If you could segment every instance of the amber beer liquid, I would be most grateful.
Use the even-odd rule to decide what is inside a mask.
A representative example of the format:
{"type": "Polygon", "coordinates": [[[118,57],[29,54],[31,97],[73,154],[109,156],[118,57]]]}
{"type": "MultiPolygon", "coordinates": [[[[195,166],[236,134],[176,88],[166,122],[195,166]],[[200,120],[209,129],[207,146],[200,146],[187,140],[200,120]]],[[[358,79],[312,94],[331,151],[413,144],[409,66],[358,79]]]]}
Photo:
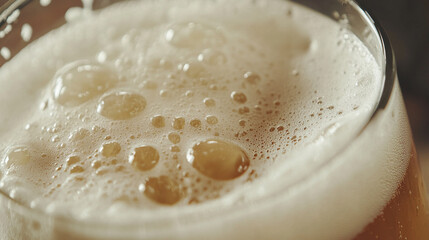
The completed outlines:
{"type": "Polygon", "coordinates": [[[399,239],[407,237],[409,239],[427,239],[429,235],[429,231],[427,227],[428,223],[428,205],[426,193],[415,150],[413,149],[406,174],[397,191],[393,197],[385,207],[380,214],[372,223],[365,227],[364,231],[358,235],[355,239],[399,239]]]}
{"type": "MultiPolygon", "coordinates": [[[[429,207],[389,46],[363,11],[353,1],[207,0],[150,1],[152,0],[119,2],[100,10],[106,2],[94,1],[94,10],[89,9],[91,2],[85,1],[86,9],[72,8],[66,15],[68,23],[31,43],[13,57],[10,50],[2,46],[1,55],[8,61],[0,67],[0,209],[0,239],[113,239],[409,239],[429,239],[429,207]]],[[[62,2],[41,1],[42,5],[56,6],[62,2]]],[[[27,35],[22,31],[22,41],[32,38],[27,35]]],[[[8,23],[20,18],[18,11],[8,23]]]]}

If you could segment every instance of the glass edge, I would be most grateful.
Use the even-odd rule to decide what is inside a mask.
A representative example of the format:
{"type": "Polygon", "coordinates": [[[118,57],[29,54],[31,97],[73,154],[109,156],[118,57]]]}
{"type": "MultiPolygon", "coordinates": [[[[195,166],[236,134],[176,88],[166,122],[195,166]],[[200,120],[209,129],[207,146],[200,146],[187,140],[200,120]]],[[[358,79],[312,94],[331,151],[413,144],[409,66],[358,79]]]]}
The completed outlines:
{"type": "MultiPolygon", "coordinates": [[[[396,76],[396,64],[393,50],[387,34],[379,22],[370,11],[364,9],[364,7],[353,0],[349,0],[348,3],[355,5],[354,7],[373,24],[378,35],[378,36],[384,56],[384,66],[382,66],[383,80],[380,98],[372,114],[367,122],[355,136],[351,138],[350,142],[336,152],[331,159],[334,159],[345,151],[351,143],[362,134],[378,114],[380,112],[385,109],[388,104],[391,97],[396,76]]],[[[69,225],[79,228],[81,227],[87,229],[113,227],[117,231],[129,229],[135,229],[145,224],[145,219],[136,224],[130,225],[129,223],[120,225],[116,222],[107,222],[85,221],[69,217],[57,215],[51,215],[41,210],[32,208],[12,198],[4,192],[0,190],[0,198],[5,198],[0,201],[8,201],[7,206],[14,203],[14,207],[19,207],[18,212],[23,215],[30,214],[32,215],[32,219],[39,217],[38,219],[51,219],[60,224],[69,225]]],[[[17,9],[21,8],[33,0],[10,0],[5,3],[5,6],[0,6],[0,27],[7,21],[7,17],[17,9]]],[[[217,209],[211,217],[221,213],[220,209],[217,209]]],[[[227,207],[222,210],[228,210],[228,205],[227,207]]],[[[157,221],[166,220],[162,218],[157,221]]],[[[143,228],[142,232],[147,228],[143,228]]],[[[157,229],[152,230],[157,231],[157,229]]]]}
{"type": "Polygon", "coordinates": [[[32,0],[9,0],[1,6],[0,7],[0,26],[1,26],[7,22],[7,19],[15,10],[20,9],[30,2],[32,0]]]}

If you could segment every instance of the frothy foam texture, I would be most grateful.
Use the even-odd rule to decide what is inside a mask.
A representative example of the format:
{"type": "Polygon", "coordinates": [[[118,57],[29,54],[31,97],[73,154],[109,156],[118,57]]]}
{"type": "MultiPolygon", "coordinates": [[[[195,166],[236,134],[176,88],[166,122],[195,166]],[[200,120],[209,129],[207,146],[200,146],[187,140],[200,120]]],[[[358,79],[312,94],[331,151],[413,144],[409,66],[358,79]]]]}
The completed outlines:
{"type": "MultiPolygon", "coordinates": [[[[288,163],[288,153],[302,151],[332,135],[341,123],[352,118],[366,119],[372,112],[380,90],[380,69],[366,47],[354,36],[334,22],[297,5],[281,1],[243,1],[140,1],[117,5],[67,25],[49,34],[25,49],[0,69],[0,107],[1,189],[19,202],[51,213],[68,215],[78,218],[96,218],[108,215],[126,215],[139,209],[141,215],[152,209],[201,204],[235,194],[243,185],[250,186],[275,172],[276,166],[288,163]]],[[[347,127],[359,129],[360,122],[347,127]]]]}

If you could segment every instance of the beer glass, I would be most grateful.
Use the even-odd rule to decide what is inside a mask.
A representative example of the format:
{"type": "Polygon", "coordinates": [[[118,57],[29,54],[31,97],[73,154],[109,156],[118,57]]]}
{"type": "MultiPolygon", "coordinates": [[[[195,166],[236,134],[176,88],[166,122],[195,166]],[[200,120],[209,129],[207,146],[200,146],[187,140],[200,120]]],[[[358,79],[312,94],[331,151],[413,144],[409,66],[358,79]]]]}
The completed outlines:
{"type": "MultiPolygon", "coordinates": [[[[82,221],[62,216],[55,216],[21,204],[2,191],[0,195],[0,239],[59,239],[63,240],[86,239],[275,239],[314,239],[314,232],[318,235],[317,239],[405,239],[412,240],[429,239],[429,210],[426,193],[397,77],[394,56],[388,38],[375,20],[352,0],[292,0],[333,20],[356,35],[370,51],[382,69],[383,86],[375,111],[359,129],[354,129],[353,137],[332,146],[326,146],[329,150],[312,149],[301,156],[304,161],[312,162],[312,175],[308,174],[289,185],[267,190],[264,194],[258,196],[249,204],[226,205],[218,206],[209,202],[180,209],[165,208],[137,221],[109,222],[82,221]],[[354,171],[341,174],[344,170],[352,167],[354,171]],[[283,206],[285,202],[292,203],[292,208],[283,206]],[[313,175],[317,175],[317,184],[307,185],[315,181],[313,175]],[[326,209],[318,208],[320,201],[326,209]]],[[[65,23],[64,16],[68,9],[83,7],[81,1],[74,0],[60,1],[11,0],[1,2],[0,13],[0,66],[12,58],[23,48],[41,36],[65,23]]],[[[93,0],[93,9],[98,10],[120,1],[116,0],[93,0]]]]}

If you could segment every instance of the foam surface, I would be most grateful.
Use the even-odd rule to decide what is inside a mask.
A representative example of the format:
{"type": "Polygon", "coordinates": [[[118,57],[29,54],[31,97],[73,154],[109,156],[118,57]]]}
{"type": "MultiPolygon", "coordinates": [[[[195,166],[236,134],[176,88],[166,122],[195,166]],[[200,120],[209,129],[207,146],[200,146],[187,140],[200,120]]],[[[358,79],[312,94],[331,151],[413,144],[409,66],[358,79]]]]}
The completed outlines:
{"type": "MultiPolygon", "coordinates": [[[[334,22],[299,6],[279,1],[242,1],[147,1],[127,3],[106,9],[54,31],[25,49],[0,69],[0,111],[1,189],[18,201],[49,213],[106,222],[105,216],[115,216],[115,221],[151,216],[153,211],[189,211],[215,205],[238,205],[269,195],[273,189],[291,187],[314,172],[315,177],[308,181],[322,189],[332,176],[318,170],[328,153],[353,137],[373,112],[381,87],[381,71],[373,57],[359,40],[334,22]],[[222,160],[211,162],[210,153],[222,160]],[[316,159],[306,160],[310,152],[316,159]]],[[[373,197],[371,212],[363,211],[361,220],[373,215],[386,199],[373,197]]],[[[307,198],[301,199],[302,203],[290,204],[292,197],[274,205],[287,210],[306,203],[307,198]]],[[[330,215],[330,204],[307,202],[309,207],[325,211],[322,216],[330,215]]],[[[402,166],[395,179],[388,180],[388,191],[393,192],[402,166]]],[[[325,194],[315,190],[313,198],[325,194]]],[[[350,167],[342,170],[354,172],[350,167]]],[[[352,186],[350,192],[357,193],[352,186]]]]}

